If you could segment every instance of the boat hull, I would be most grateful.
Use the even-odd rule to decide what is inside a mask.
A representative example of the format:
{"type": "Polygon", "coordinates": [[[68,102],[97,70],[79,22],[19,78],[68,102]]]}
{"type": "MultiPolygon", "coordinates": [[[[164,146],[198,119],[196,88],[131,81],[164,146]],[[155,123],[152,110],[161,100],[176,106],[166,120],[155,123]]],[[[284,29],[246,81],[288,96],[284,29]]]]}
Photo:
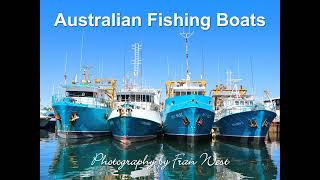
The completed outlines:
{"type": "Polygon", "coordinates": [[[152,121],[148,119],[138,117],[126,116],[116,116],[109,119],[107,120],[109,121],[112,133],[112,136],[116,139],[120,141],[133,142],[148,140],[156,138],[161,132],[161,124],[154,121],[152,121]]]}
{"type": "Polygon", "coordinates": [[[170,104],[173,100],[177,105],[172,105],[177,107],[171,107],[166,109],[164,115],[164,132],[166,136],[181,136],[192,137],[209,136],[213,125],[214,119],[215,114],[210,103],[212,102],[212,98],[204,96],[191,95],[189,96],[180,96],[172,98],[165,102],[170,104]],[[187,117],[187,123],[184,121],[187,117]]]}
{"type": "Polygon", "coordinates": [[[224,117],[217,121],[216,122],[216,126],[218,127],[219,131],[218,137],[222,139],[227,139],[239,141],[244,142],[263,142],[271,124],[271,123],[276,116],[276,113],[266,110],[257,110],[255,111],[250,111],[237,113],[230,115],[224,117]],[[257,126],[255,127],[250,126],[252,120],[255,120],[257,126]]]}
{"type": "Polygon", "coordinates": [[[50,118],[46,117],[40,117],[40,128],[47,128],[47,127],[49,123],[50,118]]]}
{"type": "Polygon", "coordinates": [[[56,119],[56,129],[58,137],[67,138],[86,138],[102,136],[106,136],[111,134],[110,128],[106,118],[106,114],[109,110],[108,108],[104,108],[90,107],[86,105],[62,102],[63,103],[57,103],[53,104],[53,108],[56,114],[60,115],[60,119],[56,119]],[[74,122],[70,121],[71,117],[74,112],[76,112],[78,117],[74,122]]]}

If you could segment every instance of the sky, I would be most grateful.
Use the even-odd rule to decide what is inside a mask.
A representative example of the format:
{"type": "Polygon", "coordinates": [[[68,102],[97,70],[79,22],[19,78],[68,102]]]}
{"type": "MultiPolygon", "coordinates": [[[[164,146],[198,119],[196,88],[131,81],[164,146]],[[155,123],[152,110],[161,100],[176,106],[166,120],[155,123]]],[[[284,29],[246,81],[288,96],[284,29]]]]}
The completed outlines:
{"type": "Polygon", "coordinates": [[[171,27],[147,26],[147,13],[156,12],[171,16],[175,13],[182,16],[187,13],[191,16],[210,16],[212,23],[211,28],[206,31],[198,27],[190,27],[193,34],[189,41],[189,68],[192,80],[200,80],[200,74],[204,71],[204,78],[207,82],[207,93],[219,82],[224,83],[226,79],[226,70],[230,69],[233,73],[233,77],[242,79],[241,84],[247,88],[250,94],[254,94],[259,97],[263,96],[263,92],[266,88],[272,97],[280,97],[280,2],[263,0],[258,1],[246,0],[206,0],[196,1],[192,0],[178,1],[156,1],[140,0],[134,1],[124,0],[120,1],[90,0],[77,1],[73,0],[57,0],[49,1],[41,0],[40,5],[40,92],[41,104],[49,104],[54,88],[54,93],[62,92],[61,86],[64,82],[64,76],[67,53],[67,62],[66,69],[69,83],[77,75],[79,80],[80,74],[81,44],[83,35],[82,64],[89,64],[93,66],[91,73],[96,76],[99,71],[99,63],[103,65],[103,77],[112,78],[118,80],[118,87],[122,88],[122,81],[125,67],[127,74],[134,67],[129,63],[133,58],[133,51],[130,46],[136,42],[142,43],[142,80],[149,86],[161,90],[165,98],[165,81],[184,78],[186,65],[185,58],[185,40],[178,34],[184,30],[180,27],[171,27]],[[143,22],[141,27],[74,27],[54,26],[56,18],[61,11],[65,16],[86,16],[90,14],[102,16],[109,16],[113,13],[120,13],[127,16],[140,16],[143,22]],[[216,27],[216,13],[226,12],[230,16],[249,16],[253,13],[257,16],[264,16],[267,24],[263,27],[230,27],[216,27]],[[255,91],[251,92],[254,85],[255,91]]]}

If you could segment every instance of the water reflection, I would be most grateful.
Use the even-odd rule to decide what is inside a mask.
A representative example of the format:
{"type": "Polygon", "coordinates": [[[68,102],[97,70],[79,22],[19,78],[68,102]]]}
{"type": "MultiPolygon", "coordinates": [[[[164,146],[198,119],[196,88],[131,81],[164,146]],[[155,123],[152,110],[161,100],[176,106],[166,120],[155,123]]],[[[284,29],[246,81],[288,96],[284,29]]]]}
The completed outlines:
{"type": "Polygon", "coordinates": [[[154,170],[153,165],[148,163],[150,163],[156,160],[157,156],[159,153],[161,148],[161,144],[158,140],[154,140],[143,142],[135,143],[128,145],[120,143],[119,141],[113,140],[110,149],[108,156],[110,160],[123,160],[129,161],[133,164],[127,164],[122,167],[119,165],[113,165],[114,171],[113,175],[118,176],[121,178],[128,177],[132,178],[145,177],[153,178],[153,179],[158,177],[158,172],[154,170]],[[138,165],[139,159],[141,164],[145,160],[145,164],[138,165]]]}
{"type": "Polygon", "coordinates": [[[217,167],[217,178],[230,179],[230,178],[235,179],[247,178],[262,179],[276,179],[277,169],[267,149],[265,144],[256,145],[252,145],[242,144],[234,142],[217,142],[212,146],[212,150],[216,152],[220,158],[229,158],[231,163],[227,166],[223,167],[217,167]]]}
{"type": "Polygon", "coordinates": [[[55,136],[54,131],[55,130],[49,129],[40,129],[40,141],[45,141],[49,139],[54,137],[55,136]]]}
{"type": "Polygon", "coordinates": [[[102,170],[107,172],[106,167],[95,165],[91,167],[92,156],[96,153],[105,152],[109,150],[110,139],[102,139],[98,138],[92,139],[84,139],[80,140],[72,139],[68,140],[59,138],[58,140],[56,153],[52,163],[49,168],[49,177],[53,179],[72,178],[82,178],[87,177],[98,176],[102,170]]]}
{"type": "MultiPolygon", "coordinates": [[[[62,179],[66,178],[77,179],[87,177],[95,177],[95,179],[194,179],[240,179],[244,178],[267,179],[275,179],[277,176],[277,169],[265,145],[251,146],[236,143],[203,141],[191,142],[180,140],[156,140],[130,144],[129,145],[123,144],[110,138],[96,138],[94,139],[68,140],[60,139],[57,140],[56,152],[53,160],[49,168],[49,178],[54,179],[62,179]],[[113,163],[107,164],[110,162],[124,162],[123,159],[127,162],[136,162],[139,160],[151,163],[142,164],[135,166],[136,164],[125,165],[113,163]],[[225,165],[210,165],[214,159],[223,160],[229,159],[229,164],[225,165]],[[105,164],[100,161],[93,162],[94,157],[99,153],[105,155],[105,164]],[[205,155],[200,156],[205,153],[212,158],[204,163],[205,155]],[[178,155],[181,159],[175,160],[178,155]],[[164,162],[170,162],[165,165],[164,162]]],[[[97,160],[103,158],[95,158],[97,160]]]]}
{"type": "Polygon", "coordinates": [[[210,141],[206,141],[202,140],[198,142],[192,142],[181,140],[170,139],[163,142],[164,146],[164,153],[165,157],[171,161],[171,164],[163,171],[165,179],[209,179],[210,177],[214,177],[215,173],[215,166],[210,166],[206,163],[202,164],[205,158],[202,154],[206,153],[210,156],[214,156],[214,152],[211,150],[210,141]],[[176,159],[179,157],[182,159],[176,159]]]}

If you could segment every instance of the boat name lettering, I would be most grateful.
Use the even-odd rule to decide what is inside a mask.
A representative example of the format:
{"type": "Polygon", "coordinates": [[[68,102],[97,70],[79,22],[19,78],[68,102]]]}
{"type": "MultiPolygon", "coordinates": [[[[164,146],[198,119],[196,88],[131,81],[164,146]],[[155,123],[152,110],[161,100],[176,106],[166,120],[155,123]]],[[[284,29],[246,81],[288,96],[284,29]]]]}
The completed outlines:
{"type": "Polygon", "coordinates": [[[243,124],[242,120],[241,122],[233,123],[230,125],[234,126],[238,126],[243,124]]]}

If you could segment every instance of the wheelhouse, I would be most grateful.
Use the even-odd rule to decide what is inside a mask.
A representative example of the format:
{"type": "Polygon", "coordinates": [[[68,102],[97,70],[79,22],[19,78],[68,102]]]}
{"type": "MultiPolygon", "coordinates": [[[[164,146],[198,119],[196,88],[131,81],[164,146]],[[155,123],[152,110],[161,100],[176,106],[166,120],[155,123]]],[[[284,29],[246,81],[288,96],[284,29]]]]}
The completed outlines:
{"type": "Polygon", "coordinates": [[[206,81],[203,80],[199,81],[188,81],[182,80],[180,81],[167,81],[166,84],[166,94],[167,98],[176,96],[193,95],[205,95],[206,93],[206,81]]]}
{"type": "Polygon", "coordinates": [[[121,92],[117,94],[117,101],[120,102],[143,102],[154,103],[154,94],[152,93],[135,92],[134,92],[121,92]]]}

